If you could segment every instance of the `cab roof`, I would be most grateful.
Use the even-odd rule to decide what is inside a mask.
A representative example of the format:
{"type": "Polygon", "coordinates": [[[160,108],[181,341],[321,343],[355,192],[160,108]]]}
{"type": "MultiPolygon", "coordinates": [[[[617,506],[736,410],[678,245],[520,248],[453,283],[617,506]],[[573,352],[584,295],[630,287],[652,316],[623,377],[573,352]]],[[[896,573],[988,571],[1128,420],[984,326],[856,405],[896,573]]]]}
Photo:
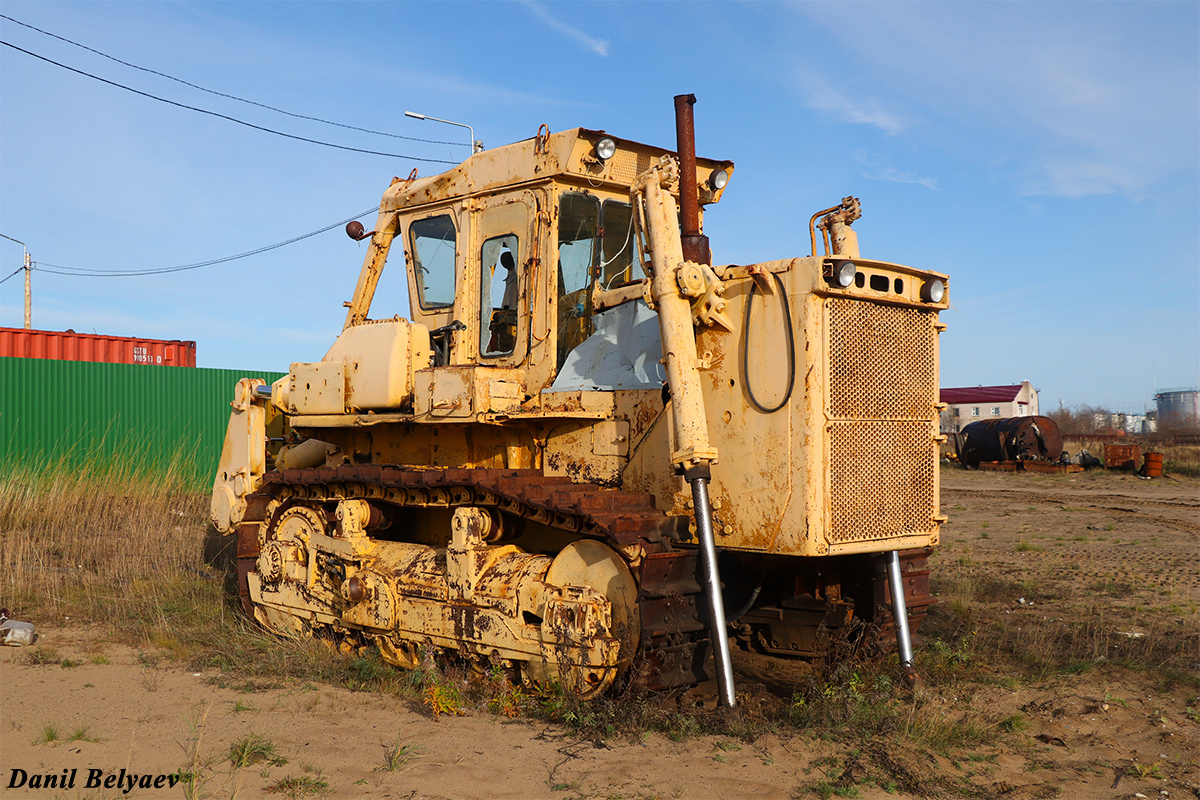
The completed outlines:
{"type": "MultiPolygon", "coordinates": [[[[609,135],[602,131],[575,128],[541,137],[535,137],[493,149],[476,153],[460,164],[440,174],[407,180],[395,178],[384,195],[380,211],[387,212],[489,193],[526,184],[551,180],[619,191],[631,187],[637,176],[655,164],[662,155],[675,155],[672,151],[610,136],[616,143],[616,153],[603,162],[595,156],[595,143],[609,135]]],[[[702,205],[718,202],[723,191],[708,186],[708,176],[721,168],[732,176],[733,162],[697,158],[697,176],[699,200],[702,205]]],[[[678,184],[671,186],[672,194],[678,195],[678,184]]]]}

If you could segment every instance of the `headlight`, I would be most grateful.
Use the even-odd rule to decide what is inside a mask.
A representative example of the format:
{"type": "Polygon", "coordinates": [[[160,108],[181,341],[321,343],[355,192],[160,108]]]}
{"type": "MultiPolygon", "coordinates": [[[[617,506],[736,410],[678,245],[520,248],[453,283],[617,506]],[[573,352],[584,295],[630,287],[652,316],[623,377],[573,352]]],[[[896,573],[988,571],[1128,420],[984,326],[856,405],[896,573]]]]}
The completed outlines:
{"type": "Polygon", "coordinates": [[[727,185],[729,178],[729,173],[723,169],[713,170],[708,181],[710,188],[714,191],[718,191],[722,189],[727,185]]]}
{"type": "Polygon", "coordinates": [[[939,279],[926,281],[922,288],[922,298],[925,302],[936,303],[940,303],[945,295],[945,284],[939,279]]]}
{"type": "Polygon", "coordinates": [[[855,264],[850,261],[844,261],[833,264],[830,280],[831,284],[843,288],[849,287],[854,280],[857,272],[855,264]]]}
{"type": "Polygon", "coordinates": [[[595,146],[595,155],[602,161],[606,161],[614,155],[616,150],[616,143],[612,138],[606,137],[598,141],[595,146]]]}

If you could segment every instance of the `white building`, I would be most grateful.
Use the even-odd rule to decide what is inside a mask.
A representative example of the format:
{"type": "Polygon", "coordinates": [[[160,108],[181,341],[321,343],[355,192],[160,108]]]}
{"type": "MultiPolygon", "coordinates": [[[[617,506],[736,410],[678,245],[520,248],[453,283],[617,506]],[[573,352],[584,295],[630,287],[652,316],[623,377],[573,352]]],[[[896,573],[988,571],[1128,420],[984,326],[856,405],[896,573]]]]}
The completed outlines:
{"type": "Polygon", "coordinates": [[[1155,420],[1151,419],[1145,414],[1129,414],[1120,412],[1104,413],[1096,413],[1092,415],[1093,425],[1097,432],[1115,431],[1138,435],[1154,433],[1157,429],[1155,420]]]}
{"type": "Polygon", "coordinates": [[[972,422],[988,419],[1028,416],[1037,416],[1039,412],[1037,392],[1027,380],[1018,385],[987,386],[956,388],[944,388],[940,390],[940,400],[948,406],[942,413],[941,427],[942,433],[956,433],[972,422]]]}

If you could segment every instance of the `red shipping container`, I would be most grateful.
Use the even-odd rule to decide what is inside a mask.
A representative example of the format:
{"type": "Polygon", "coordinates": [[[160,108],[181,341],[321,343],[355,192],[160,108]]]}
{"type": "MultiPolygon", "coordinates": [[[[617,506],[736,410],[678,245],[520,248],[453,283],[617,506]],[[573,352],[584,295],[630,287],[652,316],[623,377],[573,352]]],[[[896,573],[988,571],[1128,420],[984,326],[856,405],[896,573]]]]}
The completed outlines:
{"type": "Polygon", "coordinates": [[[59,360],[192,367],[196,367],[196,345],[194,341],[147,339],[56,331],[30,330],[22,328],[0,328],[0,357],[41,358],[59,360]]]}

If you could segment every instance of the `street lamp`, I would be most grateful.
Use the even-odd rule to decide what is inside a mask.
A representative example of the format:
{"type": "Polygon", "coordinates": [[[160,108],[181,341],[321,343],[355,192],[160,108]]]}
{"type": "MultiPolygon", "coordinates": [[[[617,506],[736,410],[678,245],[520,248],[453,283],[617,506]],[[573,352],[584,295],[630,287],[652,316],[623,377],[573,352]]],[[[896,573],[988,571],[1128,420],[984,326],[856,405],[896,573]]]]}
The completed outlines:
{"type": "Polygon", "coordinates": [[[451,125],[467,128],[470,136],[471,153],[481,152],[484,148],[482,142],[474,139],[473,128],[469,125],[462,123],[434,117],[409,111],[405,111],[405,116],[421,120],[429,120],[451,125]]]}
{"type": "Polygon", "coordinates": [[[30,256],[24,242],[19,241],[6,235],[0,234],[0,237],[22,245],[24,253],[23,263],[25,272],[24,321],[24,329],[31,329],[31,263],[30,256]]]}

